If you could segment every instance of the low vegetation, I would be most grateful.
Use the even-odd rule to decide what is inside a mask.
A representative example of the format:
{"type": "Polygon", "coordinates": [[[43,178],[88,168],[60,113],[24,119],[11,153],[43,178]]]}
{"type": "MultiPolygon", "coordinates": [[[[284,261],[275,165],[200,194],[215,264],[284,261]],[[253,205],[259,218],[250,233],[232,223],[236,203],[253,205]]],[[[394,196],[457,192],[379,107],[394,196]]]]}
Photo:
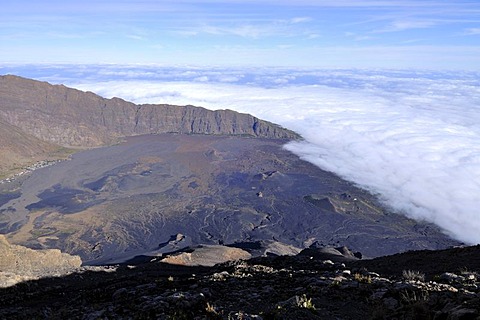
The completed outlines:
{"type": "Polygon", "coordinates": [[[408,281],[424,281],[425,279],[425,274],[419,271],[409,270],[404,270],[402,273],[403,278],[408,281]]]}

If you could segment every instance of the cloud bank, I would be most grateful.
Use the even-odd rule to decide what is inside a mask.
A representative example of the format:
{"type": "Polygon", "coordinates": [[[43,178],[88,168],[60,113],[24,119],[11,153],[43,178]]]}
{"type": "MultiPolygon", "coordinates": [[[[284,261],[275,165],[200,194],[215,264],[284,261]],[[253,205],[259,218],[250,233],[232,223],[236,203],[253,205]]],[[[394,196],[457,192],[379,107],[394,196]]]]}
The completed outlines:
{"type": "Polygon", "coordinates": [[[435,223],[453,237],[470,244],[480,243],[480,84],[480,75],[476,73],[445,73],[402,71],[334,70],[295,70],[281,69],[233,70],[182,68],[151,68],[147,70],[137,67],[126,69],[108,67],[82,77],[69,75],[58,76],[57,80],[84,90],[90,90],[107,97],[116,96],[139,103],[193,104],[212,109],[230,109],[251,114],[282,125],[301,134],[305,141],[288,143],[285,148],[323,169],[334,172],[379,196],[388,206],[410,217],[435,223]]]}

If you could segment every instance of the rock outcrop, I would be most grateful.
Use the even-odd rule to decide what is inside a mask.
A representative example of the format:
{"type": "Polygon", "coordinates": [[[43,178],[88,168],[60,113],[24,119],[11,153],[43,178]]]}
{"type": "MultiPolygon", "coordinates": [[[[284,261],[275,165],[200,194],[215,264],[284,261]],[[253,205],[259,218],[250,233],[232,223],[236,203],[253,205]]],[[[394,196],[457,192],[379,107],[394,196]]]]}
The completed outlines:
{"type": "Polygon", "coordinates": [[[4,235],[0,235],[0,288],[14,285],[19,282],[45,277],[60,276],[68,274],[76,270],[80,267],[82,262],[79,256],[74,256],[64,253],[57,249],[39,250],[35,250],[18,245],[13,245],[9,244],[4,235]]]}
{"type": "Polygon", "coordinates": [[[183,252],[176,254],[169,255],[161,260],[162,262],[176,265],[191,266],[212,266],[216,264],[243,259],[245,260],[251,258],[251,254],[244,250],[220,245],[202,245],[189,252],[183,252]]]}

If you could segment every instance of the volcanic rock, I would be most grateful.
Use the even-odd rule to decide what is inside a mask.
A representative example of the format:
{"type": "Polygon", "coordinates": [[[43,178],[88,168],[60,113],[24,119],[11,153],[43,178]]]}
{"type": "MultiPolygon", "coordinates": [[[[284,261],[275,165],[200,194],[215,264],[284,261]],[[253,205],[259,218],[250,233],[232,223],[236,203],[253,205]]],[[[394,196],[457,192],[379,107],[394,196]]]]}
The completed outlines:
{"type": "Polygon", "coordinates": [[[282,148],[284,140],[213,135],[160,134],[132,137],[118,145],[79,152],[69,160],[35,171],[21,184],[21,190],[4,195],[6,199],[0,202],[0,232],[6,233],[10,242],[34,248],[56,248],[71,254],[80,255],[86,264],[118,263],[141,255],[154,257],[190,246],[223,244],[229,246],[245,242],[280,242],[293,247],[273,248],[258,253],[284,254],[294,247],[302,249],[316,242],[335,247],[347,246],[367,256],[373,257],[407,250],[444,248],[458,243],[445,236],[437,227],[421,228],[422,232],[417,232],[415,226],[424,224],[390,212],[381,206],[373,196],[332,174],[321,170],[282,148]],[[326,206],[310,199],[327,199],[331,205],[326,206]],[[258,174],[267,172],[276,172],[265,179],[259,179],[258,174]],[[341,196],[347,192],[354,196],[348,199],[341,196]],[[211,153],[216,153],[216,160],[211,161],[211,153]]]}
{"type": "Polygon", "coordinates": [[[192,249],[191,252],[183,252],[172,255],[169,255],[161,260],[162,262],[172,264],[188,266],[211,266],[229,261],[252,258],[248,252],[238,248],[234,248],[218,245],[203,245],[192,249]]]}
{"type": "Polygon", "coordinates": [[[40,158],[46,159],[51,151],[65,151],[59,147],[92,147],[115,143],[123,137],[145,134],[172,133],[240,135],[256,137],[275,138],[290,140],[300,138],[297,134],[274,124],[261,120],[250,115],[228,110],[211,111],[206,109],[192,106],[154,105],[136,105],[118,98],[106,99],[89,92],[84,92],[59,85],[55,85],[11,75],[0,76],[0,177],[14,169],[18,170],[23,166],[31,164],[40,158]]]}
{"type": "MultiPolygon", "coordinates": [[[[477,276],[480,269],[479,263],[472,263],[469,271],[455,271],[442,268],[435,260],[421,259],[422,265],[415,272],[430,274],[439,270],[462,276],[463,280],[449,283],[439,278],[422,280],[411,280],[402,278],[401,266],[407,264],[413,253],[417,258],[426,255],[424,251],[396,255],[390,262],[396,272],[388,277],[375,268],[366,270],[358,264],[363,261],[338,262],[338,251],[329,255],[324,252],[323,258],[314,258],[321,255],[305,256],[264,257],[226,263],[207,268],[176,266],[155,262],[117,267],[113,272],[98,272],[84,271],[61,278],[44,279],[0,290],[0,319],[131,319],[133,315],[139,318],[167,319],[379,319],[477,319],[480,315],[480,283],[477,276]]],[[[462,262],[480,255],[478,247],[471,247],[464,250],[452,249],[436,252],[441,262],[455,256],[449,266],[457,270],[463,266],[462,262]]],[[[390,261],[388,256],[381,258],[386,262],[390,261]]]]}
{"type": "Polygon", "coordinates": [[[33,250],[22,246],[9,244],[4,235],[0,235],[0,287],[7,287],[26,280],[37,279],[41,277],[60,276],[68,274],[76,270],[80,267],[82,262],[80,257],[62,253],[58,249],[38,250],[33,250]]]}

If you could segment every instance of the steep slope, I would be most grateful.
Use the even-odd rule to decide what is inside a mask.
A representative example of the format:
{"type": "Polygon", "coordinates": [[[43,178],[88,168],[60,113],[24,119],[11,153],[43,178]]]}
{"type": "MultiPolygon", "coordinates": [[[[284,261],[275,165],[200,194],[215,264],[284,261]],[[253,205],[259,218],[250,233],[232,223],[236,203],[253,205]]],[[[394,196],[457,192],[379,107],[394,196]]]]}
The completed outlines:
{"type": "Polygon", "coordinates": [[[212,111],[191,106],[153,105],[136,105],[118,98],[105,99],[90,92],[84,92],[66,87],[62,85],[53,85],[43,82],[8,75],[0,77],[0,115],[9,123],[42,140],[65,146],[97,146],[112,142],[119,137],[147,134],[167,133],[206,134],[221,134],[244,135],[269,138],[292,139],[298,138],[297,134],[249,115],[227,110],[212,111]]]}
{"type": "Polygon", "coordinates": [[[43,159],[49,156],[49,154],[59,149],[59,146],[41,140],[24,132],[19,128],[9,124],[0,118],[0,179],[3,173],[7,173],[16,168],[21,168],[41,159],[43,159]]]}

